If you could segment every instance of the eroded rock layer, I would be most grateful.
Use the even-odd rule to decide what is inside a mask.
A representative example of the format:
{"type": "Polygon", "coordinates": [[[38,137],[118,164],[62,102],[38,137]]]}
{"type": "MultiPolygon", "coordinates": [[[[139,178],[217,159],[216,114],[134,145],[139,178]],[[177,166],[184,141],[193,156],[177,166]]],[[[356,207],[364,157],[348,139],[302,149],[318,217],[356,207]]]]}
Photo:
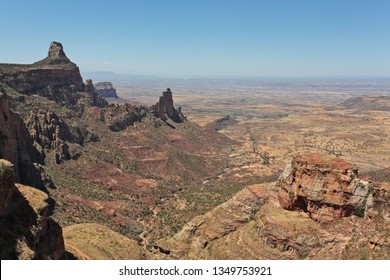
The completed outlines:
{"type": "Polygon", "coordinates": [[[16,182],[31,185],[38,187],[42,186],[41,176],[34,163],[40,164],[43,160],[36,148],[34,147],[33,142],[23,121],[20,117],[9,108],[7,95],[5,94],[0,85],[0,158],[6,159],[14,164],[14,177],[16,182]]]}
{"type": "Polygon", "coordinates": [[[279,178],[274,188],[279,189],[278,197],[281,207],[288,210],[302,210],[308,213],[312,219],[322,222],[330,222],[336,219],[354,214],[360,215],[364,216],[364,212],[372,205],[373,183],[359,179],[358,176],[358,170],[344,160],[336,158],[330,158],[324,155],[318,154],[308,154],[294,157],[279,178]]]}

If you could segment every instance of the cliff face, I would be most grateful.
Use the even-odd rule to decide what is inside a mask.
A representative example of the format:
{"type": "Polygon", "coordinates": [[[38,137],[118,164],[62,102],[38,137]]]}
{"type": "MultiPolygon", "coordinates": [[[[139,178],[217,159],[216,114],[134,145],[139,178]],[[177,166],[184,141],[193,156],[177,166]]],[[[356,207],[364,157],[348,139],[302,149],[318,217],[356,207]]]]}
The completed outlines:
{"type": "Polygon", "coordinates": [[[15,181],[20,183],[42,187],[42,182],[40,173],[35,166],[34,163],[42,164],[43,160],[39,153],[33,145],[33,142],[23,121],[19,116],[19,115],[13,112],[9,109],[7,95],[3,93],[0,87],[0,158],[6,159],[14,164],[14,175],[15,181]]]}
{"type": "Polygon", "coordinates": [[[53,151],[56,163],[60,163],[65,160],[69,160],[71,157],[69,151],[69,147],[64,140],[71,140],[71,137],[68,126],[52,111],[39,110],[37,113],[32,112],[27,116],[25,121],[31,135],[36,145],[39,149],[43,157],[45,157],[44,151],[53,151]]]}
{"type": "Polygon", "coordinates": [[[329,222],[353,214],[364,215],[365,210],[371,206],[373,191],[373,183],[368,182],[357,178],[359,172],[343,159],[328,158],[324,155],[316,154],[309,154],[307,155],[294,157],[281,175],[276,184],[275,188],[279,189],[278,197],[280,204],[284,209],[291,210],[302,210],[308,213],[313,220],[324,222],[329,222]]]}
{"type": "Polygon", "coordinates": [[[147,114],[147,109],[144,107],[137,107],[130,104],[118,105],[114,105],[112,104],[104,108],[90,108],[88,111],[88,119],[98,122],[104,123],[110,130],[118,132],[123,130],[132,125],[136,122],[141,121],[147,114]]]}
{"type": "Polygon", "coordinates": [[[12,203],[12,199],[15,193],[16,189],[14,188],[13,175],[13,167],[9,162],[2,159],[0,159],[0,216],[4,215],[4,210],[9,208],[10,204],[12,203]]]}
{"type": "Polygon", "coordinates": [[[67,58],[60,43],[52,42],[49,49],[47,58],[33,64],[29,65],[0,64],[0,81],[7,84],[20,93],[28,95],[34,94],[38,94],[63,105],[70,107],[74,106],[80,97],[79,92],[83,92],[83,82],[80,73],[79,68],[67,58]]]}
{"type": "Polygon", "coordinates": [[[13,176],[13,168],[12,164],[4,160],[0,160],[0,259],[66,259],[61,227],[48,216],[49,211],[48,198],[47,194],[37,189],[14,183],[13,176]]]}
{"type": "Polygon", "coordinates": [[[99,95],[100,96],[106,98],[118,98],[116,91],[111,82],[99,82],[95,84],[95,88],[99,95]]]}
{"type": "Polygon", "coordinates": [[[100,107],[103,108],[107,106],[108,104],[108,103],[99,93],[96,89],[91,79],[87,79],[85,84],[84,87],[84,91],[88,93],[90,97],[90,99],[92,106],[100,107]]]}
{"type": "Polygon", "coordinates": [[[162,96],[160,96],[159,101],[156,105],[152,107],[152,111],[153,110],[155,115],[160,118],[164,121],[166,121],[169,119],[173,120],[174,122],[179,123],[183,122],[184,118],[184,117],[181,112],[181,108],[180,107],[177,111],[174,107],[173,98],[172,96],[172,92],[169,87],[166,91],[164,91],[162,96]]]}

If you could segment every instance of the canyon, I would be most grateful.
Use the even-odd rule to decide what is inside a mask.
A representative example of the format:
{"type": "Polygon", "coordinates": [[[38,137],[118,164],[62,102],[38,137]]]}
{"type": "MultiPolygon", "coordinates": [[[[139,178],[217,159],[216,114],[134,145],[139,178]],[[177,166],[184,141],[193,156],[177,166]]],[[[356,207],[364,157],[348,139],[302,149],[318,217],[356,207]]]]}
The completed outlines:
{"type": "Polygon", "coordinates": [[[323,94],[323,100],[291,90],[282,98],[273,93],[261,96],[238,93],[229,95],[200,95],[177,93],[167,87],[160,95],[154,92],[130,98],[139,98],[139,102],[114,102],[128,97],[120,84],[114,88],[111,82],[104,81],[95,83],[90,79],[83,80],[77,65],[67,58],[61,43],[51,42],[46,59],[28,65],[0,64],[0,235],[1,259],[379,259],[388,258],[390,250],[389,197],[390,186],[386,163],[388,158],[388,112],[386,96],[342,96],[323,94]]]}

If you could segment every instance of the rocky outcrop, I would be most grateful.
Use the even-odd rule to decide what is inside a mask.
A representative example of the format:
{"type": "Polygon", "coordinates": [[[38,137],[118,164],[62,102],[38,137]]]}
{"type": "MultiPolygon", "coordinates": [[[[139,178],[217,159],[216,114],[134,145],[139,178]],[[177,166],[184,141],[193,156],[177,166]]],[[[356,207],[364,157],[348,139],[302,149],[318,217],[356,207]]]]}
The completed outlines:
{"type": "Polygon", "coordinates": [[[91,79],[87,79],[84,86],[84,91],[88,93],[90,96],[91,102],[93,105],[96,104],[97,100],[97,94],[94,87],[93,83],[91,79]]]}
{"type": "Polygon", "coordinates": [[[330,158],[324,155],[318,154],[308,154],[294,157],[279,178],[275,186],[278,191],[278,197],[281,207],[288,210],[301,210],[308,213],[312,219],[321,222],[330,222],[340,218],[354,214],[364,216],[366,210],[372,206],[372,199],[374,191],[374,187],[373,183],[359,179],[358,176],[358,170],[344,160],[336,158],[330,158]]]}
{"type": "MultiPolygon", "coordinates": [[[[144,106],[135,106],[127,103],[122,105],[115,104],[111,104],[101,109],[95,108],[90,108],[88,111],[87,118],[95,121],[104,123],[111,131],[121,131],[137,122],[143,121],[146,117],[153,121],[156,127],[160,126],[164,122],[166,123],[171,120],[177,123],[183,122],[185,118],[181,111],[174,108],[173,103],[172,92],[168,89],[162,96],[157,104],[148,108],[144,106]]],[[[170,124],[167,124],[171,127],[174,127],[170,124]]]]}
{"type": "Polygon", "coordinates": [[[95,84],[95,88],[99,96],[105,98],[113,98],[118,99],[118,97],[116,91],[111,82],[99,82],[95,84]]]}
{"type": "Polygon", "coordinates": [[[71,158],[69,151],[69,147],[64,140],[71,140],[71,137],[68,126],[52,111],[39,110],[39,111],[35,113],[31,111],[29,115],[27,116],[25,121],[28,128],[29,132],[33,139],[36,147],[40,150],[43,157],[45,157],[45,151],[54,151],[55,163],[60,163],[71,158]]]}
{"type": "Polygon", "coordinates": [[[84,91],[89,94],[91,105],[94,106],[102,108],[108,106],[108,102],[102,97],[101,97],[93,84],[92,80],[91,79],[87,79],[84,86],[84,91]]]}
{"type": "Polygon", "coordinates": [[[43,187],[40,173],[35,166],[34,163],[42,164],[43,160],[40,154],[35,147],[27,129],[22,119],[15,113],[9,109],[7,94],[3,93],[1,86],[0,88],[0,157],[12,162],[14,169],[14,177],[16,182],[19,182],[24,184],[33,185],[37,187],[43,187]]]}
{"type": "Polygon", "coordinates": [[[100,109],[98,108],[90,108],[88,111],[88,117],[86,118],[99,122],[104,123],[110,130],[115,131],[121,131],[132,125],[136,122],[141,121],[147,114],[147,108],[142,106],[138,107],[130,104],[118,105],[111,104],[105,108],[100,109]]]}
{"type": "Polygon", "coordinates": [[[47,58],[33,64],[27,65],[4,64],[0,64],[0,81],[7,84],[20,93],[27,95],[38,94],[65,106],[74,107],[81,95],[78,93],[83,91],[83,82],[80,73],[79,68],[67,58],[60,43],[52,42],[49,49],[47,58]]]}
{"type": "Polygon", "coordinates": [[[48,53],[48,57],[47,57],[50,61],[54,61],[58,60],[63,62],[64,63],[69,63],[70,61],[67,57],[63,49],[63,47],[61,43],[53,41],[50,45],[48,53]]]}
{"type": "Polygon", "coordinates": [[[94,142],[99,140],[98,136],[86,126],[80,125],[80,123],[69,122],[69,124],[66,122],[52,110],[44,110],[40,109],[36,111],[31,110],[24,120],[27,126],[29,132],[34,142],[34,145],[40,153],[42,157],[46,159],[48,154],[52,155],[54,160],[58,164],[70,159],[76,159],[79,155],[79,149],[87,142],[94,142]]]}
{"type": "Polygon", "coordinates": [[[177,111],[174,107],[173,99],[172,94],[172,92],[169,87],[166,91],[164,91],[162,96],[160,96],[159,101],[156,105],[152,106],[152,109],[155,115],[164,121],[166,121],[169,119],[173,120],[174,122],[179,123],[183,122],[184,118],[183,114],[181,113],[181,109],[180,107],[177,111]]]}
{"type": "Polygon", "coordinates": [[[12,164],[0,159],[0,259],[65,259],[66,257],[61,227],[53,220],[49,216],[49,212],[48,195],[40,190],[22,185],[15,185],[13,178],[13,169],[12,164]]]}

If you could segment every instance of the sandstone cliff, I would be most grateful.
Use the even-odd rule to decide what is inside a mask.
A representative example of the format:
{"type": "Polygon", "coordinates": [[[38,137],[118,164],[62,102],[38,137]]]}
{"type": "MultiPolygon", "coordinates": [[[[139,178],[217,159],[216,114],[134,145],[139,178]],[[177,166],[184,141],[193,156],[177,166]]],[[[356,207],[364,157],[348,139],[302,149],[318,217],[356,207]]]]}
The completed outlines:
{"type": "Polygon", "coordinates": [[[167,259],[300,259],[386,259],[390,254],[389,192],[390,186],[382,184],[367,182],[357,178],[358,170],[343,160],[316,154],[308,154],[294,157],[276,183],[251,185],[239,192],[226,202],[207,213],[195,218],[184,226],[181,231],[170,238],[158,241],[154,251],[156,258],[167,259]]]}
{"type": "Polygon", "coordinates": [[[108,104],[108,103],[103,97],[105,96],[101,96],[98,90],[97,91],[91,79],[87,79],[85,84],[84,87],[84,91],[87,92],[90,96],[91,103],[94,107],[95,106],[103,108],[107,106],[108,104]]]}
{"type": "Polygon", "coordinates": [[[308,213],[313,220],[324,222],[330,222],[336,219],[354,214],[360,215],[364,216],[366,209],[372,206],[374,187],[373,183],[358,179],[358,170],[342,159],[332,158],[319,154],[310,154],[294,157],[279,178],[276,184],[275,188],[279,190],[278,196],[281,207],[288,210],[301,210],[308,213]]]}
{"type": "Polygon", "coordinates": [[[67,58],[60,43],[56,42],[52,42],[49,49],[47,58],[33,64],[27,65],[4,64],[0,64],[0,81],[7,84],[17,91],[27,95],[38,94],[63,105],[70,107],[75,106],[80,96],[79,92],[83,92],[83,82],[80,73],[79,68],[67,58]]]}
{"type": "Polygon", "coordinates": [[[184,118],[184,117],[181,112],[181,108],[179,106],[179,109],[174,108],[173,98],[172,96],[172,92],[170,88],[169,88],[165,91],[164,91],[162,96],[160,96],[159,101],[157,104],[152,107],[152,109],[155,115],[164,121],[166,121],[169,119],[173,120],[174,122],[179,123],[183,122],[184,118]]]}
{"type": "Polygon", "coordinates": [[[19,184],[15,185],[13,177],[13,168],[12,164],[4,160],[0,160],[0,259],[66,259],[61,227],[49,217],[49,207],[47,194],[34,188],[29,187],[19,184]]]}
{"type": "Polygon", "coordinates": [[[19,182],[24,184],[33,185],[37,187],[43,187],[40,173],[34,164],[43,164],[43,159],[35,147],[27,129],[22,119],[15,113],[9,109],[8,98],[0,86],[0,158],[6,159],[14,164],[14,177],[16,182],[19,182]]]}

